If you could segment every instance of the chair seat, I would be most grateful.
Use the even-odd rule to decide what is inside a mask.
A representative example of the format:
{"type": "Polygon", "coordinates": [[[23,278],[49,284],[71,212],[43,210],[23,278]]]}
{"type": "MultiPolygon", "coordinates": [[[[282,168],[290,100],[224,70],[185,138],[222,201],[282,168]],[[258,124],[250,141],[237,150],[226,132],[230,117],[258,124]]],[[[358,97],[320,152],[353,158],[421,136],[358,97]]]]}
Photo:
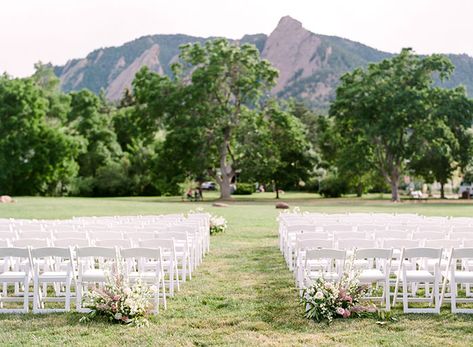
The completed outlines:
{"type": "Polygon", "coordinates": [[[335,281],[339,279],[339,274],[334,272],[325,272],[315,271],[311,271],[309,274],[309,278],[312,279],[323,278],[327,280],[333,280],[335,281]]]}
{"type": "Polygon", "coordinates": [[[22,272],[8,271],[0,274],[0,282],[7,282],[13,280],[18,280],[22,281],[24,280],[26,276],[26,272],[22,272]]]}
{"type": "Polygon", "coordinates": [[[435,276],[431,273],[429,271],[423,270],[410,270],[406,271],[406,277],[405,279],[409,281],[426,282],[431,282],[435,280],[435,276]]]}
{"type": "Polygon", "coordinates": [[[106,280],[106,276],[104,270],[98,269],[89,269],[91,270],[87,270],[82,273],[82,281],[85,282],[103,282],[106,280]]]}
{"type": "Polygon", "coordinates": [[[135,281],[139,279],[143,280],[145,282],[156,282],[159,278],[160,276],[154,272],[148,272],[144,271],[146,272],[134,272],[128,273],[128,277],[131,281],[135,281]]]}
{"type": "Polygon", "coordinates": [[[455,271],[455,281],[465,283],[473,283],[473,272],[471,271],[455,271]]]}
{"type": "Polygon", "coordinates": [[[353,261],[353,267],[356,269],[365,269],[369,267],[369,263],[368,260],[364,259],[357,259],[353,261]]]}
{"type": "Polygon", "coordinates": [[[363,270],[359,276],[359,281],[363,283],[370,283],[385,280],[387,275],[383,274],[380,270],[374,269],[366,269],[368,270],[363,270]]]}
{"type": "Polygon", "coordinates": [[[45,272],[39,275],[38,278],[40,282],[45,281],[52,281],[56,280],[58,281],[62,281],[68,278],[69,277],[67,272],[63,271],[60,271],[56,272],[45,272]]]}

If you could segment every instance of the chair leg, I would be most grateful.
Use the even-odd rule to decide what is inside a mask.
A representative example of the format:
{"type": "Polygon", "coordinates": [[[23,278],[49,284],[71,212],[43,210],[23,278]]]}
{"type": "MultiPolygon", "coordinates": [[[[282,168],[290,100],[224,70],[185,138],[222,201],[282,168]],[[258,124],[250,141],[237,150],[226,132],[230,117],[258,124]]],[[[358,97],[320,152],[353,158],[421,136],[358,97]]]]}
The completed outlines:
{"type": "Polygon", "coordinates": [[[451,300],[451,311],[452,313],[456,313],[457,311],[456,303],[457,293],[457,286],[454,278],[451,278],[450,281],[451,300]]]}
{"type": "Polygon", "coordinates": [[[70,311],[70,307],[71,289],[71,279],[67,279],[66,286],[65,309],[66,311],[70,311]]]}
{"type": "Polygon", "coordinates": [[[385,299],[386,311],[390,311],[390,305],[391,301],[390,296],[390,289],[389,278],[385,280],[384,287],[384,293],[385,299]]]}
{"type": "Polygon", "coordinates": [[[408,310],[408,299],[407,284],[405,280],[403,280],[403,285],[402,283],[403,289],[403,308],[405,314],[408,310]]]}
{"type": "MultiPolygon", "coordinates": [[[[37,278],[36,279],[36,275],[33,281],[33,313],[35,313],[38,311],[38,307],[40,299],[40,290],[37,278]]],[[[26,292],[26,287],[25,290],[26,292]]]]}
{"type": "Polygon", "coordinates": [[[76,290],[76,310],[79,311],[81,310],[82,306],[82,283],[78,282],[77,281],[76,290]]]}
{"type": "Polygon", "coordinates": [[[23,309],[24,313],[27,313],[29,310],[29,280],[27,277],[24,281],[24,298],[23,303],[24,308],[23,309]]]}

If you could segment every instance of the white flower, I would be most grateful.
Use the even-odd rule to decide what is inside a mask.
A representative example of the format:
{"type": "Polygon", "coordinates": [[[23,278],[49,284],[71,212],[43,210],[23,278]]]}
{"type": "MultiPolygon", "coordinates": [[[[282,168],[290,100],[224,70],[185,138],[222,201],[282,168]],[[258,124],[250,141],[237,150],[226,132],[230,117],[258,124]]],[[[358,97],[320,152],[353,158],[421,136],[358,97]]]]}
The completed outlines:
{"type": "Polygon", "coordinates": [[[340,315],[342,315],[346,312],[345,311],[342,307],[338,307],[336,310],[336,313],[340,315]]]}
{"type": "Polygon", "coordinates": [[[321,291],[319,291],[315,294],[315,298],[317,299],[321,299],[325,296],[324,295],[321,291]]]}
{"type": "Polygon", "coordinates": [[[121,320],[122,316],[122,314],[120,313],[116,313],[114,316],[115,319],[117,320],[121,320]]]}
{"type": "Polygon", "coordinates": [[[133,292],[132,291],[129,287],[126,287],[123,292],[124,292],[125,295],[129,295],[133,292]]]}
{"type": "Polygon", "coordinates": [[[327,289],[331,289],[333,288],[333,284],[330,282],[326,282],[324,286],[326,290],[327,289]]]}
{"type": "Polygon", "coordinates": [[[153,285],[150,287],[150,291],[154,293],[156,293],[158,290],[157,286],[153,285]]]}

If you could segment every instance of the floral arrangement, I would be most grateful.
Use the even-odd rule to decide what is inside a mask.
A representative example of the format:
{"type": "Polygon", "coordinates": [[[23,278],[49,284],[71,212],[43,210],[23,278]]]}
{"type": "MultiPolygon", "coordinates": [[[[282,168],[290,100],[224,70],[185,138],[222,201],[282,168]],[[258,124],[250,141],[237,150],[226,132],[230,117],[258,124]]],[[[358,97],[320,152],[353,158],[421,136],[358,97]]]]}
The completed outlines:
{"type": "Polygon", "coordinates": [[[211,235],[219,233],[225,232],[227,228],[227,223],[226,219],[220,216],[212,215],[210,217],[210,233],[211,235]]]}
{"type": "Polygon", "coordinates": [[[301,301],[305,306],[305,317],[319,322],[326,321],[330,323],[336,318],[348,318],[354,315],[359,315],[366,312],[377,312],[376,307],[372,306],[364,306],[360,305],[360,298],[366,294],[368,290],[368,286],[360,285],[356,275],[352,275],[345,273],[339,282],[333,282],[327,281],[322,278],[317,279],[307,288],[303,292],[301,301]]]}
{"type": "Polygon", "coordinates": [[[103,288],[95,288],[84,296],[84,306],[92,310],[87,315],[81,318],[81,322],[87,322],[98,316],[106,317],[112,322],[139,326],[148,325],[147,317],[150,311],[150,304],[149,299],[154,293],[157,290],[155,286],[149,286],[142,282],[138,281],[131,285],[123,274],[119,272],[115,272],[109,276],[106,283],[103,288]]]}
{"type": "MultiPolygon", "coordinates": [[[[227,222],[225,218],[224,217],[215,215],[208,213],[208,214],[210,218],[210,233],[211,235],[224,232],[227,230],[227,222]]],[[[198,208],[195,210],[191,210],[187,213],[189,214],[200,213],[204,213],[204,211],[202,208],[198,208]]]]}

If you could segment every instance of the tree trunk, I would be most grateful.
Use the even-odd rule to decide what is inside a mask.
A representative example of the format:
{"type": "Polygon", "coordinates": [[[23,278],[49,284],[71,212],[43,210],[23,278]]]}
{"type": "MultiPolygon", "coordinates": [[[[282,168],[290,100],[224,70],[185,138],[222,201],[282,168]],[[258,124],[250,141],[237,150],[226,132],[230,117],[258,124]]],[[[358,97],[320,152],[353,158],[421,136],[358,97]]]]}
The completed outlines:
{"type": "Polygon", "coordinates": [[[235,175],[235,172],[232,166],[232,164],[227,162],[227,156],[232,153],[229,153],[231,130],[230,128],[226,128],[224,132],[224,140],[220,148],[220,175],[216,175],[216,180],[220,187],[220,199],[225,200],[231,199],[231,184],[232,180],[235,175]]]}
{"type": "Polygon", "coordinates": [[[276,193],[276,199],[279,199],[279,189],[277,184],[275,183],[274,185],[276,193]]]}
{"type": "Polygon", "coordinates": [[[444,184],[446,183],[440,182],[440,190],[441,194],[440,198],[443,199],[445,199],[444,184]]]}
{"type": "Polygon", "coordinates": [[[395,179],[391,178],[391,180],[390,185],[391,183],[392,201],[395,202],[399,202],[400,200],[398,183],[398,179],[395,179]]]}
{"type": "Polygon", "coordinates": [[[361,199],[363,191],[363,186],[361,182],[357,185],[357,197],[360,197],[361,199]]]}

